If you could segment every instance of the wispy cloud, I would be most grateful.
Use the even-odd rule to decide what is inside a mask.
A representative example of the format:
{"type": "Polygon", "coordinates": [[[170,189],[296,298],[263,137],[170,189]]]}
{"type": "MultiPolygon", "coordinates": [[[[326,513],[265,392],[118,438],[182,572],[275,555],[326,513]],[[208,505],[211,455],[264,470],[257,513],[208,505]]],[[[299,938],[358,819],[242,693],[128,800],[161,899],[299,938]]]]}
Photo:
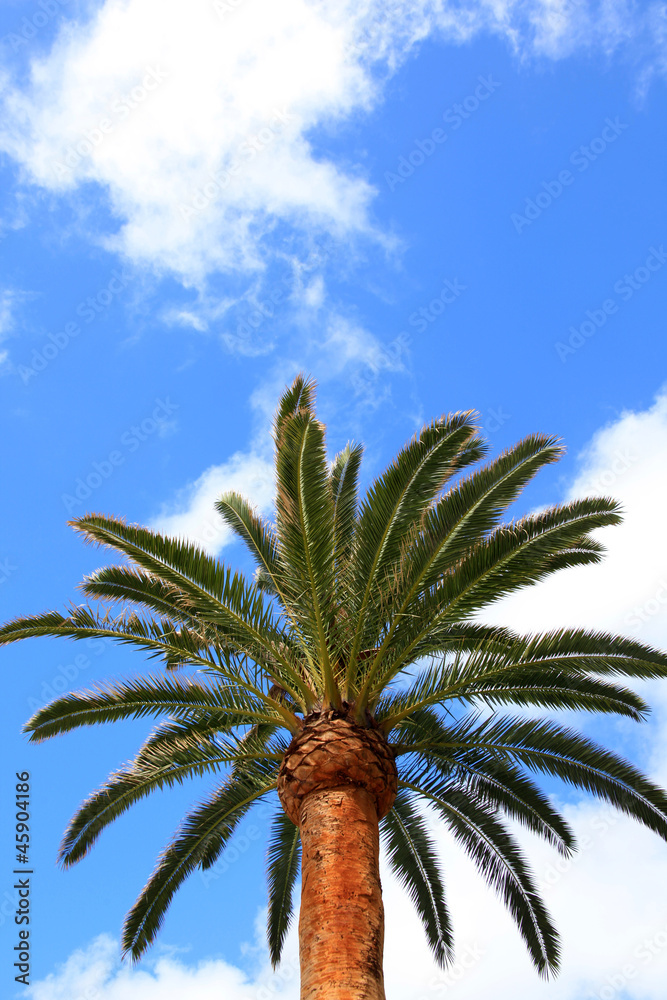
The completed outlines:
{"type": "MultiPolygon", "coordinates": [[[[16,315],[18,306],[29,297],[19,289],[9,287],[5,287],[0,290],[0,345],[15,333],[16,327],[16,315]]],[[[0,346],[0,369],[9,367],[9,350],[0,346]]]]}
{"type": "Polygon", "coordinates": [[[621,0],[606,0],[596,5],[584,0],[471,0],[460,3],[432,0],[383,5],[379,0],[310,3],[305,0],[248,0],[226,7],[207,0],[192,0],[185,9],[179,0],[105,0],[85,23],[65,22],[48,55],[33,57],[27,85],[14,84],[6,75],[2,89],[4,123],[0,130],[0,147],[22,166],[24,179],[60,195],[86,198],[91,181],[102,187],[117,225],[93,236],[138,265],[177,275],[185,284],[200,284],[213,272],[245,274],[262,271],[272,253],[284,253],[285,225],[295,237],[326,230],[346,239],[351,253],[355,239],[383,240],[368,215],[376,191],[360,168],[338,162],[313,147],[312,132],[369,112],[381,98],[384,84],[421,40],[431,35],[457,45],[484,31],[503,37],[521,57],[540,56],[559,58],[583,47],[611,52],[631,43],[644,48],[644,78],[664,69],[664,6],[654,2],[641,11],[621,0]]]}
{"type": "Polygon", "coordinates": [[[236,452],[227,462],[209,467],[192,483],[184,487],[174,499],[164,505],[151,523],[151,527],[165,534],[185,538],[196,543],[211,554],[217,554],[235,538],[215,509],[215,503],[223,493],[233,490],[248,498],[260,510],[266,513],[271,507],[274,489],[273,465],[254,450],[246,453],[236,452]]]}
{"type": "MultiPolygon", "coordinates": [[[[247,976],[239,969],[221,960],[204,961],[195,966],[165,953],[164,947],[159,957],[152,957],[139,968],[132,969],[119,963],[117,943],[107,935],[101,935],[84,948],[76,951],[47,978],[30,986],[28,993],[32,1000],[66,1000],[83,997],[93,1000],[145,1000],[149,997],[161,1000],[178,1000],[185,996],[196,996],[202,1000],[219,1000],[220,996],[233,1000],[260,1000],[260,990],[264,989],[266,997],[274,995],[286,977],[276,976],[269,971],[268,962],[255,976],[247,976]]],[[[297,980],[296,970],[292,969],[291,980],[297,980]]],[[[289,996],[297,996],[291,990],[289,996]]]]}
{"type": "Polygon", "coordinates": [[[13,305],[15,300],[15,293],[9,289],[5,289],[0,292],[0,340],[4,339],[12,330],[14,323],[13,305]]]}

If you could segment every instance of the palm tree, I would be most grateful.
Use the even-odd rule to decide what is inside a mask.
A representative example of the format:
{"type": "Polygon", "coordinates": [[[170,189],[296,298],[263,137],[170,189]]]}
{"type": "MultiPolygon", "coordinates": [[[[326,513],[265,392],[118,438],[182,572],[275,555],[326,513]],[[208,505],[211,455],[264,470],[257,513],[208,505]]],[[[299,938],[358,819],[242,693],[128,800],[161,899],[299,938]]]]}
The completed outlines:
{"type": "Polygon", "coordinates": [[[380,833],[390,865],[416,905],[434,956],[442,965],[452,957],[452,929],[437,852],[425,820],[425,805],[436,813],[507,905],[541,975],[558,969],[558,938],[522,854],[500,814],[524,824],[567,856],[574,848],[574,834],[529,774],[543,772],[600,797],[667,839],[667,796],[621,757],[553,721],[497,714],[506,705],[612,713],[642,721],[649,709],[635,692],[615,682],[615,675],[648,678],[667,674],[667,655],[631,639],[574,628],[527,636],[477,620],[484,606],[563,568],[598,562],[602,549],[590,532],[620,520],[617,504],[606,497],[579,500],[502,524],[500,518],[539,469],[562,454],[555,439],[533,434],[477,471],[459,475],[486,453],[471,412],[448,415],[424,427],[358,501],[361,446],[349,445],[328,465],[323,427],[314,414],[314,384],[299,376],[282,397],[275,421],[277,493],[275,526],[261,519],[241,496],[229,492],[215,504],[223,519],[246,543],[259,567],[252,583],[188,543],[94,513],[71,522],[88,540],[121,552],[127,562],[98,570],[81,584],[86,596],[106,603],[102,611],[85,605],[12,621],[0,629],[3,644],[31,636],[106,637],[138,647],[164,663],[166,671],[63,696],[37,712],[25,727],[34,742],[83,726],[129,718],[168,716],[150,734],[137,756],[80,806],[63,838],[59,858],[66,867],[83,858],[105,826],[150,792],[207,773],[220,777],[211,795],[186,816],[125,920],[123,950],[137,960],[156,936],[175,891],[193,870],[213,866],[253,804],[277,790],[279,800],[268,847],[268,939],[272,962],[278,963],[293,909],[293,890],[301,867],[300,951],[302,999],[383,998],[383,913],[379,872],[380,833]],[[197,678],[175,671],[195,667],[197,678]]]}

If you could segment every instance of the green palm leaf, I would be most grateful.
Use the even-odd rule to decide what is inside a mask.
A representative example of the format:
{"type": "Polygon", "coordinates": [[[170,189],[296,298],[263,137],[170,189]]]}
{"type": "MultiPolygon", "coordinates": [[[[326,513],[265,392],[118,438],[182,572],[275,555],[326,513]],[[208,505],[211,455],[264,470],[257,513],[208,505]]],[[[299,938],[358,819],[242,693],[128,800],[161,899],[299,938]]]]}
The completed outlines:
{"type": "MultiPolygon", "coordinates": [[[[281,682],[304,693],[304,683],[283,649],[286,639],[262,595],[254,585],[248,584],[240,572],[232,573],[196,546],[177,539],[168,539],[156,533],[138,526],[128,526],[122,520],[94,515],[88,515],[70,523],[90,541],[117,549],[130,558],[145,570],[180,588],[191,601],[199,617],[205,622],[213,622],[221,634],[221,641],[265,664],[281,675],[281,682]]],[[[301,696],[293,689],[292,694],[298,702],[301,696]]]]}
{"type": "Polygon", "coordinates": [[[364,448],[357,444],[349,444],[335,458],[332,464],[330,473],[334,512],[335,549],[337,568],[339,572],[346,567],[351,555],[357,525],[358,503],[358,482],[360,466],[364,448]]]}
{"type": "Polygon", "coordinates": [[[471,654],[462,654],[441,665],[424,669],[413,684],[406,691],[382,698],[375,710],[385,733],[416,709],[448,702],[484,703],[491,706],[512,703],[550,708],[575,709],[618,714],[642,721],[648,712],[648,706],[636,693],[626,688],[593,678],[582,672],[576,672],[576,658],[560,659],[561,669],[557,669],[557,660],[531,665],[516,661],[512,650],[504,657],[494,650],[483,649],[471,654]]]}
{"type": "MultiPolygon", "coordinates": [[[[405,620],[424,623],[418,635],[423,633],[427,620],[421,615],[417,615],[413,603],[437,584],[446,588],[446,579],[441,582],[442,575],[456,567],[455,580],[459,578],[459,561],[484,534],[494,528],[502,514],[541,467],[556,460],[562,454],[554,439],[536,435],[526,439],[478,472],[473,474],[448,492],[425,513],[422,528],[403,558],[397,579],[392,621],[385,631],[376,654],[363,669],[359,679],[358,718],[362,717],[363,711],[372,695],[375,679],[382,687],[392,676],[382,672],[383,661],[395,634],[405,620]]],[[[367,644],[375,647],[380,637],[376,635],[367,636],[367,644]]],[[[444,589],[443,594],[447,606],[451,599],[444,589]]],[[[399,664],[394,660],[393,673],[399,664]]]]}
{"type": "Polygon", "coordinates": [[[543,976],[558,971],[559,951],[558,937],[550,918],[540,898],[521,853],[513,838],[493,814],[471,795],[447,781],[431,780],[427,778],[416,784],[405,783],[405,787],[419,793],[436,808],[456,838],[464,847],[489,885],[497,891],[516,923],[538,972],[543,976]]]}
{"type": "Polygon", "coordinates": [[[667,840],[667,794],[647,779],[627,761],[583,736],[554,722],[507,718],[492,718],[481,721],[477,715],[471,715],[449,728],[444,727],[443,737],[434,739],[423,727],[423,741],[419,737],[420,725],[400,734],[400,741],[394,744],[395,753],[418,753],[427,760],[431,757],[452,765],[472,749],[484,750],[489,756],[521,765],[532,771],[548,774],[603,799],[667,840]]]}
{"type": "Polygon", "coordinates": [[[261,768],[257,764],[253,769],[247,768],[243,775],[234,774],[207,800],[190,813],[173,839],[161,855],[154,871],[126,919],[123,931],[123,951],[135,960],[139,958],[157,934],[174,894],[185,879],[198,867],[207,868],[214,863],[231,838],[238,824],[252,804],[275,787],[275,765],[261,768]]]}
{"type": "Polygon", "coordinates": [[[93,725],[124,719],[170,714],[197,718],[203,715],[219,730],[228,730],[235,726],[252,725],[259,721],[285,725],[280,715],[267,709],[265,704],[248,696],[242,687],[238,689],[204,684],[185,679],[149,675],[146,679],[138,679],[121,683],[101,685],[92,690],[68,694],[56,700],[38,711],[26,724],[25,731],[31,733],[31,740],[37,742],[82,726],[93,725]]]}
{"type": "Polygon", "coordinates": [[[399,790],[393,808],[382,821],[381,830],[388,855],[388,863],[401,884],[408,892],[422,920],[429,944],[436,960],[442,966],[453,958],[453,936],[449,913],[445,901],[443,883],[436,850],[429,836],[426,824],[415,808],[409,795],[404,790],[399,790]]]}
{"type": "MultiPolygon", "coordinates": [[[[484,446],[476,435],[476,429],[472,421],[473,414],[469,412],[445,417],[427,426],[398,455],[386,472],[371,486],[361,507],[356,535],[354,578],[351,597],[355,602],[358,623],[350,660],[349,680],[354,681],[358,655],[362,649],[373,645],[377,634],[377,628],[369,629],[367,610],[379,602],[374,592],[387,575],[389,567],[395,567],[400,561],[403,542],[416,527],[428,505],[449,478],[468,465],[474,463],[484,452],[484,446]]],[[[370,624],[376,620],[376,615],[370,615],[370,624]]]]}
{"type": "Polygon", "coordinates": [[[326,458],[323,426],[311,416],[300,414],[284,421],[277,456],[277,528],[289,590],[294,596],[292,604],[301,629],[315,651],[320,681],[320,692],[335,706],[341,702],[334,671],[329,638],[335,575],[333,502],[326,458]]]}
{"type": "Polygon", "coordinates": [[[274,967],[279,964],[286,935],[293,917],[293,894],[301,862],[301,844],[299,830],[281,809],[274,817],[269,841],[267,857],[267,876],[269,891],[269,906],[267,933],[271,962],[274,967]]]}
{"type": "MultiPolygon", "coordinates": [[[[87,597],[114,602],[129,602],[181,623],[188,623],[201,627],[201,623],[197,618],[192,602],[180,588],[173,584],[168,583],[144,571],[118,565],[113,565],[98,570],[84,579],[80,587],[87,597]]],[[[210,628],[210,634],[215,642],[214,629],[210,628]]]]}
{"type": "Polygon", "coordinates": [[[280,447],[283,428],[289,419],[300,414],[314,416],[315,396],[316,385],[314,380],[305,378],[301,373],[295,377],[291,386],[287,387],[280,400],[274,419],[274,439],[277,448],[280,447]]]}
{"type": "MultiPolygon", "coordinates": [[[[247,545],[259,568],[271,582],[275,593],[281,596],[281,568],[279,560],[278,540],[271,526],[253,510],[250,504],[241,496],[232,490],[220,497],[215,506],[225,522],[247,545]]],[[[283,606],[287,606],[287,601],[282,597],[283,606]]]]}

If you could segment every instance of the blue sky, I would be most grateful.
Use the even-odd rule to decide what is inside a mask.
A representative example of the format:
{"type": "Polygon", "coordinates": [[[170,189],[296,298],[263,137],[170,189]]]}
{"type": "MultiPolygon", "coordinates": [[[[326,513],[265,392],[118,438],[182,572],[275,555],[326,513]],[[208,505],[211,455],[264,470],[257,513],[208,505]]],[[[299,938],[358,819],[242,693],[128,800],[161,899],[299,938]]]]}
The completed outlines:
{"type": "MultiPolygon", "coordinates": [[[[603,566],[506,602],[492,613],[522,629],[579,621],[667,645],[667,543],[661,515],[667,448],[667,407],[663,309],[667,262],[664,123],[667,24],[660,4],[561,0],[390,4],[225,2],[6,0],[0,9],[0,171],[0,359],[4,532],[0,550],[0,598],[3,619],[79,600],[76,583],[106,558],[80,542],[65,522],[91,509],[192,537],[226,562],[251,568],[216,520],[212,501],[225,489],[236,487],[269,513],[272,493],[269,421],[281,388],[301,369],[315,376],[332,454],[351,437],[366,443],[365,484],[422,423],[448,410],[477,409],[494,453],[535,430],[560,436],[569,452],[526,491],[521,511],[587,492],[612,492],[627,509],[603,566]]],[[[60,1000],[93,982],[99,1000],[132,1000],[143,981],[114,969],[119,927],[158,852],[200,789],[190,786],[141,805],[110,829],[91,856],[68,873],[54,866],[58,838],[79,802],[135,750],[148,727],[140,723],[76,734],[34,749],[19,732],[30,712],[61,691],[147,669],[139,653],[37,640],[4,651],[2,795],[10,801],[14,770],[30,769],[33,777],[35,896],[33,995],[39,1000],[60,1000]]],[[[658,996],[667,968],[667,946],[646,963],[632,952],[667,926],[655,871],[667,874],[667,848],[628,826],[604,820],[611,830],[550,890],[565,942],[562,979],[545,987],[534,977],[517,936],[486,889],[461,890],[461,943],[484,953],[456,987],[461,998],[485,996],[487,981],[519,997],[658,996]],[[626,926],[605,926],[610,901],[625,900],[626,926]],[[579,923],[596,928],[586,956],[577,948],[579,923]],[[619,973],[623,953],[637,974],[619,973]]],[[[228,869],[207,885],[195,877],[180,893],[144,972],[164,999],[184,981],[205,997],[222,982],[231,997],[256,997],[267,974],[261,935],[265,816],[258,817],[228,869]]],[[[667,695],[654,686],[655,715],[642,734],[627,726],[578,722],[666,780],[667,695]]],[[[432,976],[425,948],[392,887],[387,889],[388,939],[432,976]]],[[[583,832],[600,824],[599,807],[557,790],[583,832]]],[[[13,925],[0,905],[3,967],[9,990],[13,925]]],[[[387,967],[395,998],[412,995],[398,964],[387,967]]],[[[554,860],[530,843],[538,874],[554,860]]],[[[3,809],[2,842],[11,843],[13,817],[3,809]]],[[[294,981],[272,984],[293,996],[294,981]]]]}

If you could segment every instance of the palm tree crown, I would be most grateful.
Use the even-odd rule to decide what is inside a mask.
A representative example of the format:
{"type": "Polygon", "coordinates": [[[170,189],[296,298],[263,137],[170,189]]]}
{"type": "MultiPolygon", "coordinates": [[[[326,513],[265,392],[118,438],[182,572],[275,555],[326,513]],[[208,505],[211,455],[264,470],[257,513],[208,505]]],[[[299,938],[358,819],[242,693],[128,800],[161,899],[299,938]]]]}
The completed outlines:
{"type": "Polygon", "coordinates": [[[486,455],[471,412],[448,415],[425,426],[359,500],[358,481],[362,448],[350,444],[328,464],[323,427],[314,414],[314,384],[299,376],[282,397],[274,425],[277,488],[275,525],[265,521],[237,493],[226,493],[215,505],[224,520],[246,543],[258,565],[254,581],[233,572],[192,544],[94,513],[71,522],[88,540],[120,551],[127,561],[96,571],[81,584],[86,597],[106,603],[102,611],[87,605],[15,620],[0,628],[2,644],[31,636],[106,637],[141,648],[168,670],[63,696],[36,713],[25,728],[36,742],[81,726],[147,716],[163,717],[136,756],[80,807],[64,836],[59,859],[68,866],[85,856],[105,826],[148,793],[208,772],[219,779],[211,795],[184,819],[125,921],[123,946],[136,960],[154,939],[175,891],[192,871],[212,867],[252,805],[278,788],[282,805],[275,812],[268,851],[269,943],[272,960],[278,962],[292,912],[293,891],[300,867],[300,808],[312,789],[337,782],[367,788],[372,795],[389,864],[414,901],[435,957],[442,964],[452,956],[452,931],[439,859],[422,808],[434,810],[508,906],[540,974],[558,968],[558,938],[518,845],[500,815],[519,821],[567,855],[575,846],[569,826],[529,775],[539,771],[597,795],[667,839],[667,796],[627,761],[556,722],[497,714],[507,705],[614,713],[642,721],[649,709],[637,694],[616,682],[618,675],[646,678],[666,675],[667,655],[628,638],[574,628],[524,636],[477,620],[486,605],[563,568],[597,562],[603,549],[590,532],[620,520],[618,505],[609,498],[582,499],[504,524],[500,518],[542,466],[557,460],[562,452],[554,439],[534,434],[475,471],[463,473],[486,455]],[[175,672],[182,667],[196,667],[198,679],[175,672]]]}

